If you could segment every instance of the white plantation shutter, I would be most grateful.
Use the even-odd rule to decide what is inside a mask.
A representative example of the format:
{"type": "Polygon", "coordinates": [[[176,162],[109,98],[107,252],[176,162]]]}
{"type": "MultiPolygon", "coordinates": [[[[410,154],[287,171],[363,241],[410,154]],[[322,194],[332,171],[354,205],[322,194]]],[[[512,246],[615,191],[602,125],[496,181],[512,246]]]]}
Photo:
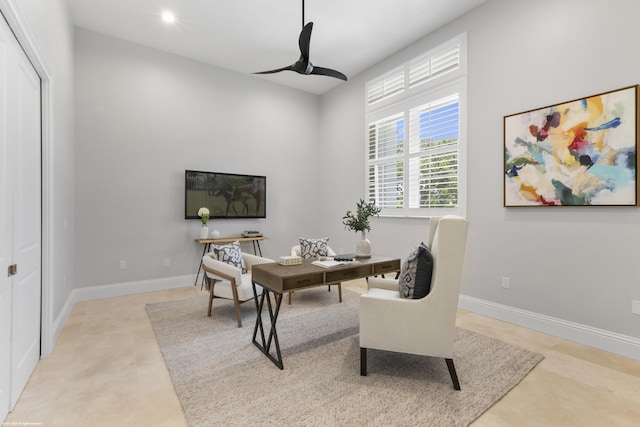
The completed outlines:
{"type": "Polygon", "coordinates": [[[399,132],[399,127],[404,127],[404,118],[402,114],[398,114],[382,119],[369,125],[369,159],[382,159],[403,153],[404,149],[404,141],[399,132]]]}
{"type": "Polygon", "coordinates": [[[458,150],[460,125],[459,120],[459,95],[455,94],[447,97],[435,100],[410,109],[410,120],[409,133],[411,140],[410,148],[411,158],[409,170],[409,208],[458,208],[458,150]]]}
{"type": "Polygon", "coordinates": [[[391,97],[404,91],[405,85],[405,75],[404,68],[399,68],[371,82],[367,86],[367,101],[369,105],[373,104],[377,102],[391,97]]]}
{"type": "Polygon", "coordinates": [[[410,116],[411,152],[422,151],[431,148],[457,144],[459,136],[459,96],[457,93],[448,97],[436,100],[411,109],[410,116]]]}
{"type": "Polygon", "coordinates": [[[404,144],[404,139],[402,131],[405,122],[403,114],[397,114],[369,124],[369,141],[368,196],[369,200],[376,200],[376,204],[383,209],[397,209],[403,207],[402,189],[404,184],[403,170],[404,144]]]}
{"type": "Polygon", "coordinates": [[[413,88],[423,83],[458,69],[460,65],[460,45],[456,43],[452,46],[447,47],[430,54],[425,55],[409,62],[409,87],[413,88]]]}
{"type": "Polygon", "coordinates": [[[408,216],[429,216],[448,214],[464,214],[464,168],[463,95],[466,85],[466,76],[456,78],[455,73],[464,70],[466,37],[461,36],[437,48],[370,82],[367,86],[367,199],[382,208],[381,215],[408,216]],[[386,100],[381,106],[372,105],[381,100],[386,100]],[[390,104],[395,96],[398,100],[390,104]]]}
{"type": "Polygon", "coordinates": [[[377,206],[383,209],[402,209],[404,205],[403,188],[404,184],[403,161],[392,161],[387,163],[382,163],[370,166],[369,171],[369,200],[375,200],[377,206]]]}
{"type": "Polygon", "coordinates": [[[458,151],[454,150],[446,152],[428,154],[412,160],[413,168],[410,167],[410,180],[409,208],[458,208],[458,151]]]}

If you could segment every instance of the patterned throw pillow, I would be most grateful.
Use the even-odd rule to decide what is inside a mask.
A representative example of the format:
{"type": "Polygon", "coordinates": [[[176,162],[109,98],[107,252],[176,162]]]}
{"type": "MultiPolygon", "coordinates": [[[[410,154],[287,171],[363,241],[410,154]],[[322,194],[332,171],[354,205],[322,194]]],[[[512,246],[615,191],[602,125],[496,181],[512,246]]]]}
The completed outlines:
{"type": "Polygon", "coordinates": [[[402,265],[399,277],[399,290],[400,296],[404,298],[419,299],[428,295],[431,289],[431,282],[433,267],[433,258],[427,246],[421,242],[409,255],[402,265]]]}
{"type": "Polygon", "coordinates": [[[314,239],[300,238],[301,258],[311,258],[328,255],[328,238],[314,239]]]}
{"type": "Polygon", "coordinates": [[[211,254],[213,258],[217,260],[231,265],[240,269],[243,274],[247,272],[246,266],[243,258],[240,243],[237,241],[229,244],[223,245],[211,245],[211,254]]]}

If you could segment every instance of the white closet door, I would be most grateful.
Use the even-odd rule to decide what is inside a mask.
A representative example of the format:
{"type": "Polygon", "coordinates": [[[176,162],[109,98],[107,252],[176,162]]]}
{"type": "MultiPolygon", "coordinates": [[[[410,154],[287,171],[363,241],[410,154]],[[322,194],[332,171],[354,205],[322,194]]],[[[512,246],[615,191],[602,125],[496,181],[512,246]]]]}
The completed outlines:
{"type": "Polygon", "coordinates": [[[10,408],[10,375],[11,369],[10,360],[11,306],[11,281],[8,276],[8,269],[12,259],[12,242],[10,199],[12,192],[9,181],[11,177],[9,171],[8,148],[6,134],[6,115],[7,71],[9,43],[9,38],[13,36],[7,32],[8,28],[2,16],[0,16],[0,422],[4,420],[10,408]]]}
{"type": "MultiPolygon", "coordinates": [[[[41,308],[41,122],[40,116],[41,102],[40,79],[3,19],[2,21],[2,38],[6,47],[5,80],[1,98],[3,103],[3,168],[4,172],[2,198],[8,204],[2,207],[3,228],[10,246],[3,248],[3,263],[17,265],[17,274],[8,277],[6,268],[0,269],[0,274],[9,280],[2,280],[3,300],[10,298],[9,307],[11,327],[9,345],[3,348],[10,348],[9,379],[10,409],[14,406],[40,358],[41,308]]],[[[0,388],[6,390],[6,384],[0,383],[0,388]]]]}
{"type": "Polygon", "coordinates": [[[17,148],[15,152],[13,180],[13,240],[14,262],[17,266],[17,275],[13,277],[12,304],[12,378],[11,405],[14,405],[36,366],[40,356],[41,306],[41,131],[40,109],[41,101],[40,79],[25,54],[21,51],[22,55],[18,56],[17,79],[16,84],[12,85],[17,91],[16,96],[18,101],[16,131],[17,148]]]}

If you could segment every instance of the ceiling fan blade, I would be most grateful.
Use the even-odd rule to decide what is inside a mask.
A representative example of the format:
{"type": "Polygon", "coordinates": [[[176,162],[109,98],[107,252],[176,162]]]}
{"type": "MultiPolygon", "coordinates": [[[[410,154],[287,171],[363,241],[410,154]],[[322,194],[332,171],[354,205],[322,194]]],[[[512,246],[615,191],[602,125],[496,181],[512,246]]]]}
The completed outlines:
{"type": "Polygon", "coordinates": [[[310,42],[311,34],[313,26],[313,22],[310,22],[304,26],[300,34],[299,39],[299,46],[301,54],[301,58],[307,63],[309,62],[309,56],[310,42]]]}
{"type": "Polygon", "coordinates": [[[251,74],[270,74],[277,73],[283,71],[289,70],[294,71],[293,66],[290,65],[288,66],[277,69],[259,72],[255,72],[251,74]]]}
{"type": "Polygon", "coordinates": [[[341,72],[331,69],[320,67],[316,67],[311,64],[309,59],[310,53],[310,42],[313,26],[313,22],[309,22],[305,26],[304,21],[304,0],[302,0],[302,19],[303,27],[299,37],[299,47],[301,55],[297,62],[291,65],[277,69],[266,71],[251,73],[254,74],[269,74],[276,73],[287,70],[296,72],[303,75],[307,75],[312,74],[332,77],[347,81],[347,77],[341,72]]]}
{"type": "Polygon", "coordinates": [[[320,67],[314,65],[313,69],[310,74],[320,75],[334,77],[342,80],[347,81],[347,77],[342,73],[338,71],[332,69],[320,67]]]}

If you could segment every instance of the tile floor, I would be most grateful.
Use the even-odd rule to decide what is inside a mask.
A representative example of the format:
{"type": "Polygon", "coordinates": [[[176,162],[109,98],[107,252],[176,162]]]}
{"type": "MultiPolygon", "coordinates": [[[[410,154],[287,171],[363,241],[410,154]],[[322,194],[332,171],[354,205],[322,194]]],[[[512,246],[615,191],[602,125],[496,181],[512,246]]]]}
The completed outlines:
{"type": "MultiPolygon", "coordinates": [[[[199,287],[191,287],[76,303],[51,356],[39,363],[15,408],[5,421],[5,425],[80,426],[186,426],[185,420],[144,308],[145,304],[202,295],[199,287]]],[[[583,427],[640,426],[640,362],[629,359],[464,311],[459,311],[457,322],[459,326],[544,354],[545,358],[524,380],[475,422],[471,426],[578,426],[583,427]]],[[[363,290],[364,281],[353,281],[342,286],[363,290]]]]}

